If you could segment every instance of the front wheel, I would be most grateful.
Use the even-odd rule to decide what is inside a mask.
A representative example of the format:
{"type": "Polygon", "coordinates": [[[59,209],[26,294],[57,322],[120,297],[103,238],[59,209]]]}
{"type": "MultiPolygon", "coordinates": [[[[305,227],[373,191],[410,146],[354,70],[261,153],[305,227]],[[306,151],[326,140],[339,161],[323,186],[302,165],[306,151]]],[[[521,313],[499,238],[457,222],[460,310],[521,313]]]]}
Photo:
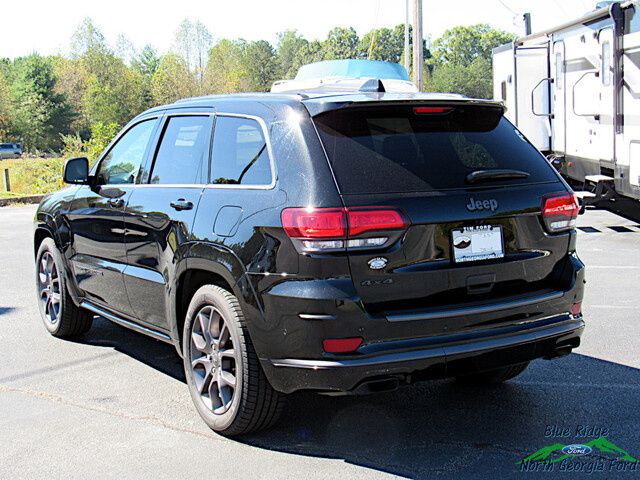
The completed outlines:
{"type": "Polygon", "coordinates": [[[89,312],[75,305],[68,291],[64,273],[62,256],[52,238],[45,238],[39,248],[36,259],[36,283],[40,313],[46,328],[53,336],[64,338],[77,336],[86,332],[91,328],[93,315],[89,312]]]}
{"type": "Polygon", "coordinates": [[[211,429],[225,436],[232,436],[266,428],[275,423],[283,408],[284,396],[272,388],[263,372],[247,331],[243,314],[236,297],[222,288],[214,285],[204,285],[193,295],[186,317],[183,338],[184,368],[189,389],[194,403],[200,415],[211,429]]]}

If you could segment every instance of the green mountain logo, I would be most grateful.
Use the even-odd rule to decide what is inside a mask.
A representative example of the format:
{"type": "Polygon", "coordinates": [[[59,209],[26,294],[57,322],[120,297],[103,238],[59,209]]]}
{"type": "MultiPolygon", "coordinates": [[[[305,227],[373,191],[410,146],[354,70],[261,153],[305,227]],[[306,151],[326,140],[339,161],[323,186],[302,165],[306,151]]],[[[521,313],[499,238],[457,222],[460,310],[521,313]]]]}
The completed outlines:
{"type": "MultiPolygon", "coordinates": [[[[573,458],[573,455],[563,453],[563,449],[568,445],[557,443],[543,447],[517,463],[520,464],[531,462],[542,462],[547,461],[550,463],[556,463],[568,458],[573,458]]],[[[632,456],[625,450],[619,447],[605,437],[602,436],[598,438],[581,444],[603,453],[616,455],[618,461],[637,462],[638,460],[632,456]]]]}

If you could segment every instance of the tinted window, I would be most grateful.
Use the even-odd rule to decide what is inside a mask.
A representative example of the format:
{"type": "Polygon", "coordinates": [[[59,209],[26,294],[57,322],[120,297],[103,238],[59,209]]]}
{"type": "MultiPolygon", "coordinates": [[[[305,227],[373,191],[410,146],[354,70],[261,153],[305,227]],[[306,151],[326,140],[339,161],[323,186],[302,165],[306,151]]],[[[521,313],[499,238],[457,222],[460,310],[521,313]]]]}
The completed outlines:
{"type": "Polygon", "coordinates": [[[342,193],[382,193],[434,190],[469,187],[466,178],[471,172],[481,169],[517,169],[531,174],[527,179],[507,179],[489,182],[492,186],[530,182],[557,181],[557,177],[545,160],[502,115],[502,109],[490,107],[460,106],[445,114],[415,114],[411,107],[357,108],[332,111],[314,118],[342,193]]]}
{"type": "Polygon", "coordinates": [[[134,183],[144,157],[156,121],[153,119],[144,121],[135,125],[124,134],[111,149],[101,162],[97,174],[98,184],[123,184],[134,183]]]}
{"type": "Polygon", "coordinates": [[[214,136],[212,160],[212,183],[223,184],[266,185],[271,184],[272,178],[267,144],[261,126],[256,120],[245,118],[219,116],[216,120],[214,136]]]}
{"type": "Polygon", "coordinates": [[[210,142],[210,138],[213,122],[213,116],[176,116],[169,119],[166,125],[153,167],[150,183],[159,184],[193,184],[206,183],[210,142]]]}

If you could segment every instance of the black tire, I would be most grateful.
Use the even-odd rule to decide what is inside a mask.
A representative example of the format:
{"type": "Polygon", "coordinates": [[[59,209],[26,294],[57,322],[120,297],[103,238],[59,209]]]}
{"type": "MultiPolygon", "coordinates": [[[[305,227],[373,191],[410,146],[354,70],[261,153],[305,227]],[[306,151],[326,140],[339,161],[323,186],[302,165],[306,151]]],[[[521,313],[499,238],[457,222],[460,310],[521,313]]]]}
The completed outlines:
{"type": "Polygon", "coordinates": [[[456,377],[458,381],[468,384],[478,385],[495,384],[503,383],[521,374],[528,366],[530,362],[524,362],[492,370],[456,377]]]}
{"type": "Polygon", "coordinates": [[[46,328],[53,336],[61,338],[69,338],[84,334],[91,328],[93,317],[91,313],[75,305],[67,289],[64,265],[61,254],[52,238],[45,238],[39,248],[36,258],[36,282],[39,310],[46,328]],[[57,274],[57,280],[50,281],[54,274],[41,271],[42,261],[46,258],[53,271],[53,265],[57,274]],[[57,308],[53,307],[49,302],[49,297],[45,290],[56,296],[57,308]],[[54,288],[42,288],[46,285],[48,286],[54,284],[54,288]],[[51,312],[47,309],[54,308],[51,312]],[[43,273],[47,278],[42,277],[43,273]]]}
{"type": "Polygon", "coordinates": [[[225,289],[212,285],[205,285],[197,290],[192,298],[186,315],[183,336],[184,369],[191,397],[200,415],[212,430],[225,436],[233,436],[268,428],[276,422],[284,407],[284,395],[274,390],[266,378],[252,344],[243,313],[236,297],[225,289]],[[213,337],[206,347],[199,347],[204,339],[201,331],[206,331],[213,337]],[[227,400],[231,389],[223,379],[223,375],[234,379],[231,400],[227,400]],[[223,356],[223,352],[233,351],[233,356],[223,356]],[[209,327],[205,329],[201,326],[208,323],[209,327]],[[217,347],[211,346],[218,341],[217,347]]]}

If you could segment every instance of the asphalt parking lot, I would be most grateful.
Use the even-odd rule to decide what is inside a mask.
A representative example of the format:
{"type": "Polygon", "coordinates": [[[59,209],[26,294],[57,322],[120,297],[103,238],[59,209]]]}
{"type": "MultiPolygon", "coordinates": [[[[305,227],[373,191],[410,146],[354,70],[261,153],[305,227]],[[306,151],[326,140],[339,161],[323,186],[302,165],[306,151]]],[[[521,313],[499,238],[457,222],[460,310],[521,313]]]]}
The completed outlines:
{"type": "MultiPolygon", "coordinates": [[[[552,362],[538,361],[513,382],[485,389],[463,386],[452,381],[438,381],[375,396],[330,398],[309,394],[294,395],[282,420],[274,430],[231,440],[214,435],[198,417],[185,386],[180,359],[173,348],[98,318],[89,334],[76,341],[57,340],[47,334],[39,317],[34,292],[31,229],[35,206],[0,208],[0,478],[332,478],[513,478],[528,475],[515,463],[542,447],[555,443],[583,443],[601,434],[634,457],[640,457],[640,319],[637,311],[640,288],[640,222],[603,210],[590,210],[580,218],[579,254],[588,267],[587,292],[583,308],[587,324],[582,346],[572,355],[552,362]],[[570,437],[545,437],[552,427],[558,436],[566,428],[570,437]],[[582,437],[574,435],[581,426],[582,437]]],[[[637,478],[640,470],[622,472],[606,468],[589,476],[597,478],[637,478]]],[[[562,478],[584,478],[585,473],[563,472],[562,478]]]]}

